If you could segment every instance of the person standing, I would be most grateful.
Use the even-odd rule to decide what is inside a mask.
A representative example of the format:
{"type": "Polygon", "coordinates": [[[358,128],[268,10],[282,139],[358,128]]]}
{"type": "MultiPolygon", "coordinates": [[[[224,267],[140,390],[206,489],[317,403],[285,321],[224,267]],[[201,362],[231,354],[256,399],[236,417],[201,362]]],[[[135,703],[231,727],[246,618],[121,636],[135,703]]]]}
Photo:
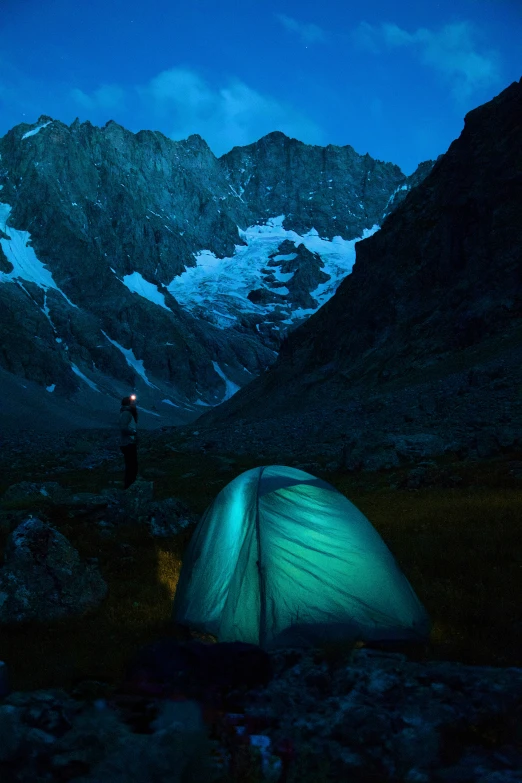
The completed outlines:
{"type": "Polygon", "coordinates": [[[132,395],[122,399],[119,420],[121,435],[120,448],[124,456],[125,464],[124,489],[127,489],[136,479],[138,471],[137,448],[137,425],[138,415],[136,407],[136,396],[132,395]]]}

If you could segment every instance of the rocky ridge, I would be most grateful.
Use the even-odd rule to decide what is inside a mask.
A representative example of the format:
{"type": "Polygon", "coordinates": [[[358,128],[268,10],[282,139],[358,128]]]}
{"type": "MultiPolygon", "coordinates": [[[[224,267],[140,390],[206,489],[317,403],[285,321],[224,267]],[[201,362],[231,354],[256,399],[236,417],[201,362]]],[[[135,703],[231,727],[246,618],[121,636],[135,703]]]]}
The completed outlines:
{"type": "Polygon", "coordinates": [[[521,725],[522,670],[463,666],[457,663],[412,661],[402,654],[361,649],[353,651],[349,660],[328,661],[319,653],[284,649],[270,655],[273,675],[268,685],[251,690],[237,688],[228,694],[228,703],[215,710],[179,693],[174,699],[135,694],[133,698],[115,693],[85,701],[80,687],[75,697],[59,690],[10,694],[0,704],[0,771],[14,782],[70,780],[88,783],[110,779],[127,783],[221,779],[225,771],[257,773],[263,781],[317,780],[326,773],[336,780],[421,783],[518,783],[522,764],[521,725]]]}

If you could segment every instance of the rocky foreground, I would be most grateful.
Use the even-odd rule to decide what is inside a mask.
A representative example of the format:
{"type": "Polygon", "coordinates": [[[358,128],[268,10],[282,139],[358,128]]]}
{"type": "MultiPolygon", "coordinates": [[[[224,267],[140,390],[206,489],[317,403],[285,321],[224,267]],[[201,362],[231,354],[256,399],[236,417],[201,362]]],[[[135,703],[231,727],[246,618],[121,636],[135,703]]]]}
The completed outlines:
{"type": "MultiPolygon", "coordinates": [[[[314,650],[281,650],[268,654],[256,647],[160,639],[144,650],[117,685],[91,679],[80,680],[72,688],[9,692],[9,670],[0,665],[0,780],[15,783],[73,781],[80,783],[135,783],[187,781],[314,783],[345,781],[352,783],[513,783],[522,779],[522,669],[514,667],[468,666],[454,662],[428,660],[426,649],[393,652],[358,645],[332,645],[314,650]]],[[[197,518],[176,498],[154,499],[151,482],[140,480],[129,491],[75,492],[55,482],[22,481],[3,493],[0,527],[9,534],[0,573],[0,624],[6,630],[26,621],[49,622],[56,618],[82,616],[86,608],[94,612],[108,591],[95,558],[85,560],[52,524],[15,506],[44,497],[48,509],[64,508],[69,516],[90,514],[103,539],[130,525],[142,525],[154,539],[174,535],[197,518]]],[[[112,457],[108,442],[101,438],[89,454],[77,453],[76,462],[91,470],[112,457]]],[[[435,466],[413,466],[405,477],[406,486],[414,488],[432,479],[441,483],[435,466]]]]}
{"type": "Polygon", "coordinates": [[[316,781],[452,783],[512,783],[522,780],[522,670],[513,668],[473,667],[453,663],[411,661],[404,655],[360,648],[343,661],[325,660],[324,653],[283,650],[270,655],[271,677],[269,684],[249,691],[235,683],[234,692],[222,687],[220,699],[205,702],[180,691],[164,696],[122,690],[95,697],[99,683],[85,683],[72,695],[59,690],[9,694],[0,704],[0,778],[18,783],[62,781],[132,783],[217,780],[316,781]],[[84,697],[90,686],[91,698],[84,697]]]}

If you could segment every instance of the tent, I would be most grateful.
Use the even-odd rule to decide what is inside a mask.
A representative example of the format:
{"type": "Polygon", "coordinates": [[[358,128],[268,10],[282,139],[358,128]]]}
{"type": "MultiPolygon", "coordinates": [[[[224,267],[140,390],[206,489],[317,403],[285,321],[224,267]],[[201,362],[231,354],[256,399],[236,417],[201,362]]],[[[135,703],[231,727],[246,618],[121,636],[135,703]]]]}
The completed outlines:
{"type": "Polygon", "coordinates": [[[276,465],[248,470],[231,481],[218,495],[203,516],[189,544],[182,567],[173,608],[173,619],[177,622],[214,635],[222,642],[237,640],[257,644],[266,649],[285,646],[308,646],[334,639],[370,641],[397,640],[424,641],[429,634],[430,622],[426,612],[387,546],[366,517],[343,495],[328,483],[299,469],[276,465]]]}

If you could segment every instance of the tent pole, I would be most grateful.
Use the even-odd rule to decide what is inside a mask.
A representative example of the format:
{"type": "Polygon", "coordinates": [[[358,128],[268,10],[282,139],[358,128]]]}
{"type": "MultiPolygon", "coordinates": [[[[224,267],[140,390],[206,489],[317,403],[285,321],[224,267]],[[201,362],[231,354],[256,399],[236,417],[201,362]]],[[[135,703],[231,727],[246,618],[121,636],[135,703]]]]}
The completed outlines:
{"type": "Polygon", "coordinates": [[[256,531],[258,551],[258,558],[257,562],[259,577],[260,611],[259,646],[264,649],[266,638],[266,605],[265,582],[265,570],[262,561],[261,542],[259,516],[259,494],[261,478],[264,470],[264,466],[260,468],[256,496],[256,531]]]}

